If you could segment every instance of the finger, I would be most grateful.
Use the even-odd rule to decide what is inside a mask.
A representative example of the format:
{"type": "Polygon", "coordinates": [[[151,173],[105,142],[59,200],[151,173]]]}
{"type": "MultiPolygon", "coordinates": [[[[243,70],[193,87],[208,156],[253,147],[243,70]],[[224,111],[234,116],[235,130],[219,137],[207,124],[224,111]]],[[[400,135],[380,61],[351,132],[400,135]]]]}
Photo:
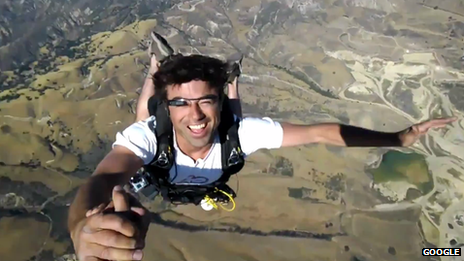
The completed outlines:
{"type": "Polygon", "coordinates": [[[103,203],[98,206],[94,208],[87,211],[86,213],[86,217],[88,217],[101,211],[105,208],[105,206],[103,203]]]}
{"type": "Polygon", "coordinates": [[[433,120],[429,121],[428,121],[420,123],[416,125],[419,132],[424,132],[428,130],[433,124],[433,120]]]}
{"type": "Polygon", "coordinates": [[[117,185],[113,190],[113,200],[114,208],[116,212],[120,212],[129,211],[129,209],[130,209],[128,196],[121,186],[117,185]]]}
{"type": "Polygon", "coordinates": [[[101,261],[97,258],[92,256],[87,256],[89,257],[86,257],[82,260],[85,261],[101,261]]]}
{"type": "Polygon", "coordinates": [[[92,234],[104,229],[113,230],[118,232],[128,237],[132,237],[136,234],[136,229],[134,225],[130,221],[119,216],[115,214],[108,214],[98,213],[88,218],[88,221],[84,227],[83,230],[85,233],[92,234]]]}
{"type": "Polygon", "coordinates": [[[86,213],[86,217],[88,217],[95,214],[99,212],[98,209],[91,209],[93,210],[88,210],[86,213]]]}
{"type": "Polygon", "coordinates": [[[421,125],[420,124],[420,128],[421,132],[424,132],[431,128],[441,128],[446,126],[450,123],[456,120],[454,119],[456,118],[447,118],[445,119],[437,119],[426,122],[421,125]]]}
{"type": "Polygon", "coordinates": [[[146,212],[144,208],[138,207],[131,207],[131,211],[135,212],[136,213],[140,216],[146,215],[145,214],[146,212]]]}
{"type": "Polygon", "coordinates": [[[113,201],[109,201],[111,202],[103,209],[102,213],[107,214],[113,213],[115,212],[114,209],[114,203],[113,201]]]}
{"type": "Polygon", "coordinates": [[[455,121],[459,118],[456,116],[452,116],[454,117],[445,118],[451,122],[455,121]]]}
{"type": "Polygon", "coordinates": [[[88,210],[86,213],[86,217],[88,217],[97,213],[100,212],[113,208],[114,208],[113,200],[112,202],[111,200],[109,204],[108,202],[108,205],[101,204],[97,207],[93,209],[88,210]]]}
{"type": "Polygon", "coordinates": [[[120,249],[116,248],[106,247],[96,244],[89,244],[88,246],[95,257],[105,260],[116,260],[120,261],[127,260],[141,260],[143,257],[143,251],[141,250],[136,250],[120,249]]]}
{"type": "Polygon", "coordinates": [[[97,209],[88,210],[86,213],[86,217],[88,217],[97,213],[100,212],[100,209],[96,208],[97,209]]]}
{"type": "Polygon", "coordinates": [[[436,124],[448,124],[457,120],[457,117],[452,117],[450,118],[438,119],[436,120],[436,124]]]}
{"type": "Polygon", "coordinates": [[[105,209],[114,208],[114,203],[115,202],[111,201],[110,202],[106,207],[105,209]]]}
{"type": "Polygon", "coordinates": [[[84,236],[88,242],[96,244],[103,246],[108,247],[123,249],[136,249],[136,239],[128,237],[123,235],[118,232],[111,230],[102,230],[92,234],[84,234],[84,236]]]}
{"type": "Polygon", "coordinates": [[[440,128],[445,127],[449,124],[447,123],[442,123],[438,124],[439,123],[435,124],[430,128],[440,128]]]}
{"type": "Polygon", "coordinates": [[[422,134],[426,132],[431,128],[437,127],[439,123],[435,120],[431,120],[417,125],[418,129],[418,131],[422,134]]]}
{"type": "Polygon", "coordinates": [[[437,119],[430,121],[433,125],[438,124],[447,124],[453,122],[457,120],[457,117],[453,117],[449,118],[445,118],[437,119]]]}

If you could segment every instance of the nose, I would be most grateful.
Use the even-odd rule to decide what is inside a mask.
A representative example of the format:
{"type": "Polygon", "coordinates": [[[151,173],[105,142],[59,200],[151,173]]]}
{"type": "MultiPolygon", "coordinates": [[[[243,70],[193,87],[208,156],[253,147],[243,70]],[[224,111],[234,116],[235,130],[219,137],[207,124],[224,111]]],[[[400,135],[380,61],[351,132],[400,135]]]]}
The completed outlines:
{"type": "Polygon", "coordinates": [[[190,114],[191,118],[197,121],[202,120],[205,116],[205,115],[201,109],[198,103],[197,102],[193,102],[190,107],[190,114]]]}

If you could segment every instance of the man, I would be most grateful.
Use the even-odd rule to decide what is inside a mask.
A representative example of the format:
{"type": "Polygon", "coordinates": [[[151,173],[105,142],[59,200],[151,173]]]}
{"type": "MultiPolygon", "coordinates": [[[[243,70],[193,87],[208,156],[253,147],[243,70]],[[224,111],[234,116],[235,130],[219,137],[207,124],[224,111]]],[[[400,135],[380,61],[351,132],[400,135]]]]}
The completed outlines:
{"type": "MultiPolygon", "coordinates": [[[[133,191],[137,193],[143,188],[142,193],[150,199],[161,193],[163,197],[172,203],[197,204],[201,202],[200,200],[207,202],[205,196],[210,196],[213,198],[208,203],[202,204],[202,207],[211,209],[216,205],[212,200],[223,202],[235,197],[235,192],[228,185],[214,186],[217,193],[207,193],[198,189],[198,186],[194,187],[186,187],[175,189],[171,186],[170,188],[164,190],[159,188],[167,187],[160,183],[171,183],[167,180],[159,179],[161,177],[169,175],[160,173],[165,171],[148,166],[148,168],[142,169],[131,179],[131,184],[133,191]],[[158,182],[154,180],[154,176],[158,176],[158,182]],[[183,193],[186,191],[190,191],[190,193],[183,193]]],[[[149,99],[155,96],[155,89],[153,80],[153,76],[158,70],[159,65],[180,54],[174,54],[174,50],[162,36],[153,31],[151,35],[152,40],[148,52],[150,59],[150,65],[147,76],[138,100],[136,112],[136,122],[150,117],[149,108],[154,108],[149,103],[149,99]]],[[[227,100],[223,106],[227,108],[227,112],[223,111],[222,130],[231,124],[227,119],[231,120],[235,117],[242,118],[242,112],[238,88],[238,78],[242,72],[242,68],[241,64],[243,57],[240,53],[235,53],[227,58],[226,64],[227,82],[227,100]]],[[[228,146],[238,139],[237,135],[231,135],[231,139],[225,143],[220,145],[224,148],[223,153],[230,153],[234,150],[234,146],[228,146]]],[[[223,173],[234,174],[240,170],[244,163],[242,158],[238,157],[240,164],[236,164],[233,169],[223,168],[223,173]]],[[[173,129],[165,123],[158,124],[161,121],[170,121],[167,117],[158,118],[157,125],[167,126],[164,130],[157,127],[155,131],[159,133],[163,133],[173,129]]],[[[223,175],[222,179],[215,183],[227,183],[228,176],[223,175]]],[[[209,192],[214,192],[211,189],[214,184],[210,184],[209,192]]],[[[158,147],[163,146],[162,142],[157,142],[158,147]]],[[[172,164],[165,166],[165,169],[170,169],[172,164]]],[[[235,134],[234,127],[230,129],[235,134]]],[[[169,145],[173,147],[172,140],[169,145]]]]}
{"type": "MultiPolygon", "coordinates": [[[[152,115],[146,119],[136,122],[117,134],[113,148],[100,163],[91,177],[79,190],[70,208],[68,224],[76,252],[79,260],[141,260],[145,232],[147,227],[141,225],[139,218],[147,213],[130,202],[120,186],[127,183],[139,168],[152,162],[157,152],[157,137],[153,131],[157,124],[157,117],[152,115]],[[106,205],[113,194],[114,211],[109,213],[88,211],[100,205],[106,205]]],[[[197,55],[186,56],[178,55],[163,63],[154,75],[155,93],[168,105],[166,112],[172,124],[174,136],[175,166],[169,172],[170,181],[174,184],[194,184],[203,185],[213,183],[221,177],[221,150],[218,129],[221,123],[221,105],[225,98],[223,88],[227,81],[226,64],[218,59],[197,55]]],[[[332,123],[301,125],[275,121],[269,118],[259,118],[247,117],[239,120],[238,134],[242,153],[247,156],[260,149],[271,149],[315,143],[321,143],[337,146],[379,147],[410,146],[431,128],[442,127],[455,120],[455,118],[436,119],[415,125],[399,132],[389,133],[368,130],[356,127],[332,123]]]]}

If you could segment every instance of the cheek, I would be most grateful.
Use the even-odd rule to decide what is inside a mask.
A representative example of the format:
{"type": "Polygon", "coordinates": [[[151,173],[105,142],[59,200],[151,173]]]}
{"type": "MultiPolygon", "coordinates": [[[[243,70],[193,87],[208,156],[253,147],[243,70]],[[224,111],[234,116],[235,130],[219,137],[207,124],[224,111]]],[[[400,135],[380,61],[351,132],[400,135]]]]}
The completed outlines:
{"type": "Polygon", "coordinates": [[[217,121],[219,120],[220,112],[217,108],[211,108],[209,109],[204,111],[204,112],[207,116],[209,118],[213,120],[217,121]]]}
{"type": "Polygon", "coordinates": [[[178,109],[180,108],[176,108],[172,109],[170,107],[170,118],[173,124],[173,125],[177,125],[181,122],[183,118],[186,118],[182,115],[186,114],[182,112],[183,111],[178,109]]]}

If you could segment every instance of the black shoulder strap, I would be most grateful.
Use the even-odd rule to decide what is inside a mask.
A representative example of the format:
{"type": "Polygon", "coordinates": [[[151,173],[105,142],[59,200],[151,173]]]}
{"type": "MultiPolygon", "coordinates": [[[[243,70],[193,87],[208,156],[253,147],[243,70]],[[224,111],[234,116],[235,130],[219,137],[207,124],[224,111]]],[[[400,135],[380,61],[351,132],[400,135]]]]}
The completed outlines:
{"type": "Polygon", "coordinates": [[[235,119],[233,112],[231,110],[229,102],[229,98],[225,95],[222,107],[221,116],[221,122],[218,128],[220,138],[222,154],[222,164],[223,174],[219,180],[221,182],[227,182],[231,175],[238,173],[243,167],[245,162],[243,154],[241,149],[240,142],[238,134],[238,130],[240,122],[240,118],[235,119]]]}
{"type": "Polygon", "coordinates": [[[155,95],[148,100],[148,104],[149,114],[156,116],[156,126],[151,125],[150,128],[155,135],[157,139],[157,149],[156,154],[154,158],[147,167],[152,169],[156,167],[157,171],[153,173],[155,173],[167,181],[169,178],[169,172],[174,162],[173,138],[172,123],[169,118],[169,115],[167,105],[162,99],[160,99],[155,95]]]}

